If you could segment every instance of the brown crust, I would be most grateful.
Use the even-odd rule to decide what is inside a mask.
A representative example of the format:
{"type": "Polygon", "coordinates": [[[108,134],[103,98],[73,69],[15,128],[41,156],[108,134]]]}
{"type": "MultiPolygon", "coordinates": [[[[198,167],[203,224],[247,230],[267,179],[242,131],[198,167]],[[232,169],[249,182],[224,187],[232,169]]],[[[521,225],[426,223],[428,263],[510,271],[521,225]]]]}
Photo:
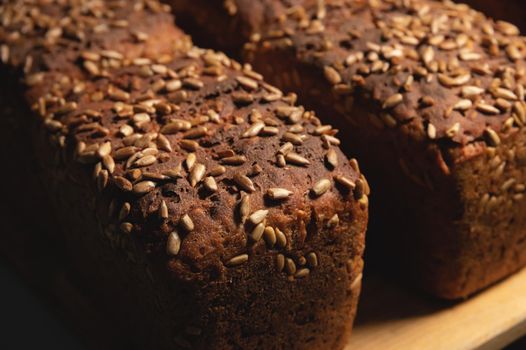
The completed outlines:
{"type": "MultiPolygon", "coordinates": [[[[237,314],[235,295],[245,300],[252,296],[243,294],[252,287],[263,308],[266,289],[261,286],[285,283],[283,298],[268,299],[272,307],[262,319],[266,328],[273,317],[272,313],[289,313],[288,321],[272,327],[276,333],[276,341],[294,346],[310,343],[312,347],[341,346],[349,331],[357,299],[370,190],[354,159],[350,163],[338,148],[337,130],[322,125],[312,112],[294,106],[295,96],[284,96],[279,90],[261,81],[261,76],[221,54],[193,47],[187,37],[172,25],[168,9],[154,1],[128,3],[124,1],[92,2],[92,8],[85,8],[72,1],[67,6],[49,2],[34,4],[29,1],[10,2],[2,6],[3,26],[0,29],[3,62],[11,72],[19,72],[25,84],[26,103],[33,108],[40,122],[42,148],[65,158],[64,172],[57,179],[75,177],[80,184],[93,174],[87,189],[74,196],[86,199],[94,195],[95,207],[68,208],[64,223],[69,230],[86,220],[81,211],[94,210],[109,241],[130,241],[138,248],[129,253],[144,255],[172,280],[192,284],[191,289],[204,299],[193,302],[199,311],[192,319],[208,331],[198,344],[216,341],[219,348],[260,341],[257,330],[232,329],[228,324],[238,317],[241,323],[249,322],[247,314],[237,314]],[[298,303],[288,306],[297,288],[305,288],[306,303],[324,297],[328,299],[312,310],[322,329],[306,316],[305,326],[292,330],[298,303]],[[324,330],[323,327],[334,327],[314,340],[301,329],[324,330]],[[228,306],[215,316],[207,313],[226,300],[228,306]],[[337,291],[330,297],[318,294],[323,289],[337,291]],[[238,278],[233,291],[229,291],[229,282],[238,278]],[[252,335],[243,341],[238,338],[247,332],[252,335]],[[335,282],[322,282],[333,275],[335,282]],[[280,259],[285,259],[285,266],[280,266],[280,259]]],[[[69,178],[55,190],[68,194],[69,178]]],[[[191,321],[175,317],[181,327],[191,321]]],[[[83,231],[96,230],[93,221],[83,231]]],[[[46,152],[43,152],[41,161],[46,162],[46,152]]]]}

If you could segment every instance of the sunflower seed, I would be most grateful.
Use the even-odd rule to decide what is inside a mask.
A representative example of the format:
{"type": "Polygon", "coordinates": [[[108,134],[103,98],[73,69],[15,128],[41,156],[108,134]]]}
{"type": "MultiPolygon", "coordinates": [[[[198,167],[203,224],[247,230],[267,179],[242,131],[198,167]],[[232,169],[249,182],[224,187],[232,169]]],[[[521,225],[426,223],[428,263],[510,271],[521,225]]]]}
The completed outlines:
{"type": "Polygon", "coordinates": [[[240,216],[241,219],[243,223],[244,222],[248,216],[250,211],[250,199],[249,195],[243,194],[241,198],[239,206],[240,216]]]}
{"type": "Polygon", "coordinates": [[[498,146],[501,142],[499,135],[492,129],[488,127],[489,128],[486,128],[484,132],[485,134],[486,140],[490,146],[494,147],[498,146]]]}
{"type": "Polygon", "coordinates": [[[114,184],[120,189],[124,191],[131,191],[133,188],[133,186],[131,182],[125,178],[120,176],[114,176],[113,179],[114,184]]]}
{"type": "Polygon", "coordinates": [[[295,275],[295,278],[303,278],[309,275],[310,271],[308,268],[303,268],[299,270],[298,270],[295,275]]]}
{"type": "Polygon", "coordinates": [[[494,92],[494,96],[498,98],[502,98],[508,100],[514,101],[518,99],[517,95],[513,92],[510,90],[503,88],[497,88],[494,92]]]}
{"type": "Polygon", "coordinates": [[[126,102],[130,100],[130,95],[128,92],[118,89],[114,88],[110,88],[108,92],[108,97],[115,101],[117,101],[126,102]]]}
{"type": "Polygon", "coordinates": [[[111,142],[105,142],[98,148],[97,153],[97,154],[101,159],[111,153],[112,147],[111,142]]]}
{"type": "Polygon", "coordinates": [[[134,123],[137,127],[140,127],[146,123],[150,122],[151,121],[151,117],[146,113],[136,113],[132,118],[132,119],[134,123]]]}
{"type": "Polygon", "coordinates": [[[486,103],[481,102],[476,105],[477,110],[485,114],[493,115],[500,114],[500,113],[499,109],[493,106],[486,103]]]}
{"type": "Polygon", "coordinates": [[[257,210],[249,216],[249,220],[252,224],[256,225],[262,222],[266,217],[268,213],[268,210],[257,210]]]}
{"type": "Polygon", "coordinates": [[[226,157],[221,159],[221,161],[223,164],[230,165],[240,165],[244,164],[247,160],[245,156],[241,155],[235,155],[237,156],[226,157]]]}
{"type": "Polygon", "coordinates": [[[313,186],[312,191],[314,195],[319,196],[323,195],[325,193],[330,189],[332,185],[329,179],[323,179],[321,180],[320,180],[313,186]]]}
{"type": "Polygon", "coordinates": [[[430,139],[435,139],[436,137],[436,128],[433,124],[429,123],[427,127],[427,135],[429,138],[430,139]]]}
{"type": "Polygon", "coordinates": [[[243,138],[247,138],[256,136],[262,131],[266,124],[260,121],[257,121],[248,128],[242,135],[243,138]]]}
{"type": "Polygon", "coordinates": [[[110,174],[114,174],[113,173],[115,169],[115,163],[113,158],[111,155],[107,155],[102,158],[102,162],[105,168],[108,170],[110,174]]]}
{"type": "Polygon", "coordinates": [[[100,70],[96,63],[95,63],[92,61],[84,61],[83,64],[84,69],[91,75],[93,76],[97,76],[100,75],[100,70]]]}
{"type": "Polygon", "coordinates": [[[276,241],[276,237],[275,230],[270,226],[266,226],[264,230],[263,237],[268,247],[271,248],[275,245],[276,241]]]}
{"type": "Polygon", "coordinates": [[[259,241],[263,235],[265,227],[266,226],[262,223],[260,223],[255,226],[250,234],[250,238],[255,242],[259,241]]]}
{"type": "Polygon", "coordinates": [[[468,83],[471,78],[471,74],[465,74],[454,77],[451,77],[444,74],[438,74],[438,79],[441,84],[447,87],[453,87],[465,85],[467,83],[468,83]]]}
{"type": "Polygon", "coordinates": [[[391,109],[395,107],[403,101],[403,95],[399,93],[392,95],[386,99],[383,103],[382,108],[385,109],[391,109]]]}
{"type": "Polygon", "coordinates": [[[258,82],[252,79],[246,77],[240,76],[239,75],[236,79],[240,85],[249,90],[256,90],[258,87],[258,82]]]}
{"type": "Polygon", "coordinates": [[[183,80],[183,86],[185,86],[185,87],[197,90],[202,88],[204,87],[204,83],[198,79],[194,78],[187,78],[183,80]]]}
{"type": "Polygon", "coordinates": [[[276,257],[276,267],[278,271],[279,272],[283,271],[283,270],[285,266],[285,258],[283,254],[278,254],[276,257]]]}
{"type": "Polygon", "coordinates": [[[340,140],[337,138],[331,135],[325,135],[325,134],[321,136],[323,142],[328,146],[335,145],[337,146],[341,144],[340,140]]]}
{"type": "Polygon", "coordinates": [[[168,81],[167,81],[164,88],[167,90],[165,91],[172,92],[181,89],[182,85],[182,83],[180,80],[176,79],[168,81]]]}
{"type": "Polygon", "coordinates": [[[137,147],[133,146],[129,146],[121,148],[120,148],[114,152],[116,153],[112,156],[117,160],[123,160],[129,158],[137,152],[137,147]]]}
{"type": "Polygon", "coordinates": [[[10,47],[4,44],[0,46],[0,61],[5,64],[7,64],[9,60],[10,54],[10,47]]]}
{"type": "Polygon", "coordinates": [[[254,96],[248,93],[240,91],[235,91],[237,92],[232,93],[232,98],[235,104],[240,105],[247,105],[253,102],[254,100],[254,96]]]}
{"type": "Polygon", "coordinates": [[[152,191],[155,187],[156,186],[154,182],[150,181],[143,181],[138,183],[133,186],[133,192],[138,195],[143,195],[152,191]]]}
{"type": "Polygon", "coordinates": [[[119,129],[119,133],[123,136],[126,137],[132,135],[134,132],[134,128],[127,124],[123,124],[119,129]]]}
{"type": "Polygon", "coordinates": [[[192,139],[199,138],[206,135],[208,131],[207,127],[200,126],[189,130],[187,131],[183,134],[183,138],[188,139],[192,139]]]}
{"type": "Polygon", "coordinates": [[[332,149],[329,149],[326,155],[326,160],[328,165],[329,164],[332,169],[336,168],[338,165],[338,158],[337,154],[335,150],[331,148],[332,149]]]}
{"type": "Polygon", "coordinates": [[[459,54],[459,58],[464,61],[473,61],[481,59],[481,55],[479,53],[471,52],[467,52],[463,51],[459,54]]]}
{"type": "Polygon", "coordinates": [[[213,168],[209,171],[209,175],[212,176],[216,177],[222,175],[226,172],[226,168],[223,166],[219,165],[213,168]]]}
{"type": "Polygon", "coordinates": [[[484,91],[484,89],[476,86],[464,86],[461,91],[462,96],[466,98],[469,98],[477,96],[483,93],[484,91]]]}
{"type": "Polygon", "coordinates": [[[126,202],[122,205],[122,206],[119,212],[118,217],[119,221],[121,221],[125,219],[129,214],[131,210],[131,206],[130,203],[126,202]]]}
{"type": "Polygon", "coordinates": [[[298,154],[293,152],[288,152],[290,153],[285,154],[285,159],[287,162],[288,163],[300,166],[310,165],[310,161],[307,159],[303,157],[298,154]]]}
{"type": "Polygon", "coordinates": [[[350,179],[344,176],[338,175],[334,177],[334,180],[339,184],[350,190],[354,189],[355,185],[355,183],[350,179]]]}
{"type": "Polygon", "coordinates": [[[188,214],[186,214],[180,219],[180,223],[185,230],[190,232],[194,230],[195,228],[194,224],[192,220],[188,214]]]}
{"type": "Polygon", "coordinates": [[[303,138],[300,136],[290,132],[285,132],[282,137],[282,140],[288,142],[292,143],[294,145],[302,145],[303,143],[303,138]]]}
{"type": "MultiPolygon", "coordinates": [[[[353,192],[355,200],[359,200],[364,196],[365,190],[365,185],[363,180],[359,179],[355,182],[354,194],[353,192]]],[[[334,220],[338,223],[339,223],[339,218],[336,214],[336,217],[333,217],[334,220]]]]}
{"type": "Polygon", "coordinates": [[[292,192],[286,189],[282,188],[271,188],[267,190],[267,193],[268,197],[274,200],[278,200],[287,199],[292,193],[292,192]]]}
{"type": "Polygon", "coordinates": [[[313,133],[315,135],[322,135],[327,133],[331,131],[332,130],[332,126],[330,125],[323,125],[316,128],[313,133]]]}
{"type": "Polygon", "coordinates": [[[519,119],[522,123],[525,123],[526,121],[526,109],[523,102],[515,102],[513,105],[513,109],[517,115],[519,119]]]}
{"type": "Polygon", "coordinates": [[[206,168],[203,164],[197,163],[192,167],[190,174],[190,178],[191,186],[194,187],[203,179],[206,173],[206,168]]]}
{"type": "Polygon", "coordinates": [[[446,135],[450,138],[452,138],[456,136],[460,130],[460,124],[459,122],[455,122],[450,128],[446,130],[446,135]]]}
{"type": "Polygon", "coordinates": [[[171,256],[175,256],[179,253],[181,246],[181,239],[177,232],[173,231],[169,234],[167,242],[166,249],[167,254],[171,256]]]}
{"type": "Polygon", "coordinates": [[[101,191],[105,189],[108,183],[109,178],[109,174],[107,170],[101,170],[99,173],[97,180],[97,183],[99,191],[101,191]]]}
{"type": "Polygon", "coordinates": [[[288,142],[287,142],[279,149],[278,153],[285,155],[293,150],[294,147],[292,143],[288,142]]]}
{"type": "Polygon", "coordinates": [[[325,66],[324,69],[324,73],[325,77],[330,83],[334,85],[339,84],[342,80],[341,76],[340,75],[337,70],[332,67],[328,66],[325,66]]]}
{"type": "Polygon", "coordinates": [[[327,223],[327,227],[330,228],[332,228],[338,225],[340,220],[338,214],[334,214],[329,220],[327,223]]]}
{"type": "Polygon", "coordinates": [[[185,131],[189,130],[192,126],[190,122],[183,120],[178,120],[169,123],[165,125],[161,128],[160,132],[164,134],[172,134],[176,133],[180,131],[185,131]]]}
{"type": "Polygon", "coordinates": [[[133,224],[132,224],[128,222],[124,222],[120,224],[119,227],[122,232],[128,234],[132,232],[133,228],[133,224]]]}
{"type": "Polygon", "coordinates": [[[309,265],[309,266],[313,268],[318,266],[318,258],[315,252],[310,252],[307,256],[306,258],[309,265]]]}
{"type": "Polygon", "coordinates": [[[252,181],[245,175],[239,174],[241,173],[236,173],[233,177],[233,179],[240,188],[245,191],[251,193],[255,191],[256,190],[252,181]]]}
{"type": "Polygon", "coordinates": [[[282,154],[278,154],[277,156],[276,165],[281,168],[284,168],[286,166],[286,162],[285,158],[282,154]]]}
{"type": "Polygon", "coordinates": [[[168,152],[172,152],[172,147],[168,139],[163,134],[159,134],[157,137],[157,144],[160,149],[165,151],[168,152]]]}
{"type": "Polygon", "coordinates": [[[188,170],[191,170],[193,167],[195,163],[197,158],[195,154],[196,153],[191,153],[189,154],[188,154],[185,160],[185,163],[188,170]]]}
{"type": "Polygon", "coordinates": [[[462,99],[458,101],[458,102],[454,104],[452,108],[455,110],[459,110],[464,111],[472,107],[472,101],[468,99],[462,99]]]}
{"type": "Polygon", "coordinates": [[[276,238],[276,242],[279,247],[284,248],[286,247],[287,243],[287,238],[286,236],[279,228],[275,227],[274,229],[276,238]]]}
{"type": "Polygon", "coordinates": [[[214,177],[210,176],[208,177],[206,177],[203,182],[206,189],[210,191],[211,192],[216,192],[218,189],[218,187],[214,177]]]}
{"type": "Polygon", "coordinates": [[[236,256],[227,261],[225,265],[231,267],[240,265],[248,261],[248,257],[249,258],[247,254],[243,254],[236,256]]]}
{"type": "Polygon", "coordinates": [[[277,127],[269,126],[265,126],[259,133],[260,135],[269,136],[274,136],[278,134],[279,133],[279,129],[277,127]]]}
{"type": "Polygon", "coordinates": [[[285,265],[285,270],[289,275],[293,275],[296,273],[297,269],[295,262],[291,259],[290,258],[286,258],[285,265]]]}
{"type": "Polygon", "coordinates": [[[133,164],[133,166],[138,167],[144,167],[149,166],[153,164],[157,161],[157,158],[153,155],[147,155],[143,157],[136,160],[133,164]]]}
{"type": "Polygon", "coordinates": [[[179,178],[183,175],[181,175],[182,169],[181,162],[174,167],[175,168],[169,169],[164,171],[163,174],[164,175],[170,178],[175,179],[179,178]]]}
{"type": "Polygon", "coordinates": [[[163,199],[159,207],[158,213],[160,218],[163,219],[167,219],[169,215],[168,208],[166,203],[163,199]]]}

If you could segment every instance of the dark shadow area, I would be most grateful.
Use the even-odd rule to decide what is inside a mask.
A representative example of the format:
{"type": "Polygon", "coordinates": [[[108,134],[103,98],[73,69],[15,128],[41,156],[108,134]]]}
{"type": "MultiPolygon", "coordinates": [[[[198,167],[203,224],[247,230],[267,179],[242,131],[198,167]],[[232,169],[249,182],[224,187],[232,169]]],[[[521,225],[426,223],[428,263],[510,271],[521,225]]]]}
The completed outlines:
{"type": "Polygon", "coordinates": [[[80,341],[62,321],[58,319],[50,305],[41,300],[41,296],[35,295],[33,290],[29,288],[2,262],[0,266],[0,310],[2,310],[2,337],[0,337],[0,349],[34,349],[38,348],[49,349],[65,349],[72,350],[85,348],[80,341]]]}
{"type": "Polygon", "coordinates": [[[518,26],[523,34],[526,32],[526,19],[524,10],[526,7],[526,3],[522,0],[459,0],[459,2],[466,3],[490,17],[501,20],[508,21],[518,26]]]}

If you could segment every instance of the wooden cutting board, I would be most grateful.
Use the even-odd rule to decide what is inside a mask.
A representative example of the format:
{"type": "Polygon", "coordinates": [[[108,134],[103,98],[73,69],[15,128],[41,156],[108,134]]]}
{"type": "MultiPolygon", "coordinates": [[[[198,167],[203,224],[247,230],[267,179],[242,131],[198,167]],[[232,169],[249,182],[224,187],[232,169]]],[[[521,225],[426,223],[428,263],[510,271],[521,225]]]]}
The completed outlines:
{"type": "Polygon", "coordinates": [[[467,300],[456,303],[443,302],[428,298],[414,291],[405,289],[377,276],[366,276],[352,338],[346,350],[377,349],[387,350],[394,349],[413,350],[500,349],[526,334],[526,268],[514,275],[467,300]]]}

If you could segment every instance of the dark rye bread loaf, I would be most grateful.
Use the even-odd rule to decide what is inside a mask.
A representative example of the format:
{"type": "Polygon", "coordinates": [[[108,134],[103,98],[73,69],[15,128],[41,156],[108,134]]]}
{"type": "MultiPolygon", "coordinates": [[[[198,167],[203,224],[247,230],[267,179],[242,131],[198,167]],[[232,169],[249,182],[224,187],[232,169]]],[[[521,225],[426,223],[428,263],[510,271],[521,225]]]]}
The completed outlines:
{"type": "Polygon", "coordinates": [[[287,95],[262,81],[260,75],[219,53],[193,47],[189,39],[173,25],[168,8],[154,1],[19,0],[0,4],[1,83],[14,95],[2,104],[5,122],[23,126],[26,134],[15,142],[31,143],[36,155],[35,168],[51,198],[63,229],[57,231],[55,239],[66,246],[69,264],[94,287],[85,293],[120,317],[119,331],[143,348],[248,349],[252,348],[309,349],[343,348],[351,329],[360,288],[369,188],[354,159],[349,161],[338,148],[337,129],[321,124],[314,114],[295,104],[295,95],[287,95]]]}
{"type": "MultiPolygon", "coordinates": [[[[447,1],[414,0],[410,1],[383,0],[371,1],[304,1],[305,6],[293,6],[257,28],[252,26],[254,13],[243,19],[243,2],[235,0],[237,11],[209,13],[208,23],[199,23],[209,32],[227,38],[234,34],[225,32],[230,26],[212,27],[229,16],[238,27],[255,28],[246,47],[246,57],[255,67],[280,88],[297,92],[302,102],[342,130],[344,144],[357,152],[375,190],[372,199],[377,217],[371,224],[382,227],[371,239],[369,252],[380,251],[389,268],[402,261],[402,274],[410,277],[422,287],[438,296],[451,299],[465,297],[503,278],[526,264],[526,201],[524,197],[526,152],[523,126],[526,121],[526,106],[524,102],[524,56],[526,45],[516,26],[503,22],[494,22],[466,6],[447,1]]],[[[283,1],[259,0],[258,5],[274,7],[283,1]]],[[[185,0],[174,0],[175,8],[190,9],[185,0]]]]}

